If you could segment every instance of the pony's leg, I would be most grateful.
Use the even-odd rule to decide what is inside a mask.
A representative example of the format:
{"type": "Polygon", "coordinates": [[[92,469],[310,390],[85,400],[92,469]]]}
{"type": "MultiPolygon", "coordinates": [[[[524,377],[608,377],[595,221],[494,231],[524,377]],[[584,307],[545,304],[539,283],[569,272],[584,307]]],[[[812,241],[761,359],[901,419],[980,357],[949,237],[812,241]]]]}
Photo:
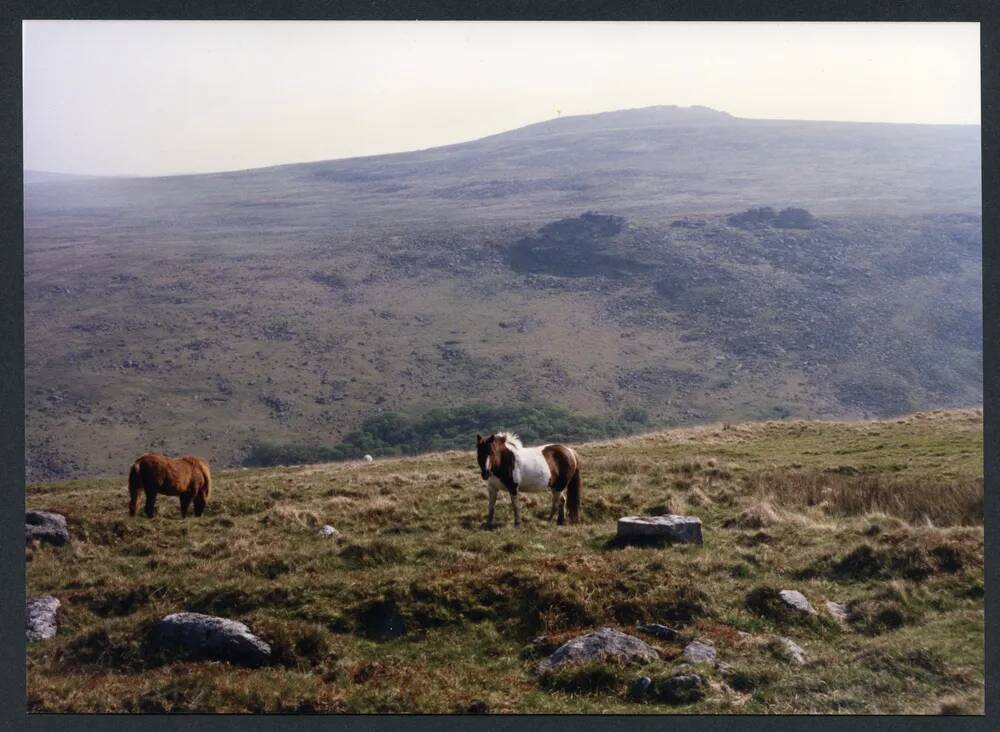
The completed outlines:
{"type": "Polygon", "coordinates": [[[192,495],[189,491],[184,493],[180,494],[180,506],[182,518],[186,518],[187,516],[189,507],[192,499],[192,495]]]}
{"type": "Polygon", "coordinates": [[[558,512],[557,525],[565,525],[565,512],[564,512],[566,500],[564,494],[560,493],[556,495],[558,495],[558,512]]]}
{"type": "Polygon", "coordinates": [[[518,495],[516,491],[512,491],[510,494],[511,503],[514,516],[514,526],[520,526],[521,521],[518,495]]]}
{"type": "Polygon", "coordinates": [[[194,502],[194,513],[196,517],[202,516],[207,502],[204,491],[199,490],[194,496],[193,500],[194,502]]]}
{"type": "Polygon", "coordinates": [[[560,493],[557,491],[552,491],[552,502],[549,516],[548,517],[548,521],[551,522],[556,515],[559,503],[559,499],[560,493]]]}
{"type": "Polygon", "coordinates": [[[146,489],[145,515],[149,518],[153,518],[155,514],[155,506],[157,493],[155,489],[151,490],[146,489]]]}
{"type": "Polygon", "coordinates": [[[134,517],[137,512],[139,504],[139,499],[142,492],[140,488],[130,486],[129,493],[130,491],[129,511],[129,515],[134,517]]]}
{"type": "Polygon", "coordinates": [[[488,487],[489,497],[488,516],[486,522],[486,527],[492,527],[494,522],[495,507],[498,491],[496,487],[491,484],[488,487]]]}

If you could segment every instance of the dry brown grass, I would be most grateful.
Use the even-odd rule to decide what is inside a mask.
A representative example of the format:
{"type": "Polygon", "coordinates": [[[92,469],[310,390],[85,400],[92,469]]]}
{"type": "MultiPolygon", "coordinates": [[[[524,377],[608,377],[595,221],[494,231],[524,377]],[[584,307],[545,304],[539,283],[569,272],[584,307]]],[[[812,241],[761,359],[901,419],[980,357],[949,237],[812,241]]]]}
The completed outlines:
{"type": "Polygon", "coordinates": [[[899,478],[880,474],[866,475],[843,475],[832,472],[804,471],[783,471],[756,475],[750,482],[756,494],[781,506],[804,507],[819,507],[829,516],[847,517],[881,513],[915,523],[929,523],[939,526],[981,526],[983,522],[983,482],[981,478],[947,481],[936,478],[899,478]]]}

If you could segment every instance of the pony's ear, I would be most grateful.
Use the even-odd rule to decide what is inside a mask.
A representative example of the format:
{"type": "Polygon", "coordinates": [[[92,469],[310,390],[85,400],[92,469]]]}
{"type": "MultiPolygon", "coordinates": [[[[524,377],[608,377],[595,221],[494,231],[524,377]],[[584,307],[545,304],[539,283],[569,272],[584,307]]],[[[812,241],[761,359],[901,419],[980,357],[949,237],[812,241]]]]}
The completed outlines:
{"type": "Polygon", "coordinates": [[[476,438],[476,440],[477,444],[481,444],[483,440],[482,436],[481,435],[477,433],[476,438]]]}

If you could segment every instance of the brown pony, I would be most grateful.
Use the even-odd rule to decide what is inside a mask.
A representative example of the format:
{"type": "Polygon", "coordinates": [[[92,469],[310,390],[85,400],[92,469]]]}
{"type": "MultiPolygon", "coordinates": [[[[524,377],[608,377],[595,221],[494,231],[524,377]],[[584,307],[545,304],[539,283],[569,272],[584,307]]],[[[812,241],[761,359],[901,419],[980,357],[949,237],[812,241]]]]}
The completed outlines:
{"type": "Polygon", "coordinates": [[[500,488],[505,488],[510,494],[515,526],[520,525],[520,512],[517,497],[519,491],[534,492],[551,491],[552,501],[549,522],[558,514],[557,524],[565,524],[564,508],[568,508],[570,523],[578,523],[581,488],[579,461],[574,449],[558,444],[548,444],[537,447],[525,448],[516,434],[500,432],[485,438],[477,434],[477,458],[482,478],[487,482],[489,501],[487,528],[493,525],[495,502],[500,488]]]}
{"type": "Polygon", "coordinates": [[[187,517],[188,509],[193,500],[195,516],[201,516],[211,492],[211,477],[208,463],[202,458],[190,456],[175,458],[155,453],[146,453],[136,460],[131,467],[129,475],[129,515],[134,516],[137,510],[140,494],[145,493],[145,514],[150,518],[154,517],[157,493],[179,497],[182,517],[187,517]]]}

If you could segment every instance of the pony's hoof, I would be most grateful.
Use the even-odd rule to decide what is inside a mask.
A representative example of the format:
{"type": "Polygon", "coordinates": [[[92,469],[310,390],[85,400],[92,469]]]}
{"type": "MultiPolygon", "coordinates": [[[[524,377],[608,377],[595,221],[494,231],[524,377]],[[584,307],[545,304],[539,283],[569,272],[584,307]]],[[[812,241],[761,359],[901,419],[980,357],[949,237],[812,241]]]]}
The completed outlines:
{"type": "Polygon", "coordinates": [[[484,529],[491,530],[495,528],[495,524],[491,522],[483,522],[480,528],[484,529]]]}

